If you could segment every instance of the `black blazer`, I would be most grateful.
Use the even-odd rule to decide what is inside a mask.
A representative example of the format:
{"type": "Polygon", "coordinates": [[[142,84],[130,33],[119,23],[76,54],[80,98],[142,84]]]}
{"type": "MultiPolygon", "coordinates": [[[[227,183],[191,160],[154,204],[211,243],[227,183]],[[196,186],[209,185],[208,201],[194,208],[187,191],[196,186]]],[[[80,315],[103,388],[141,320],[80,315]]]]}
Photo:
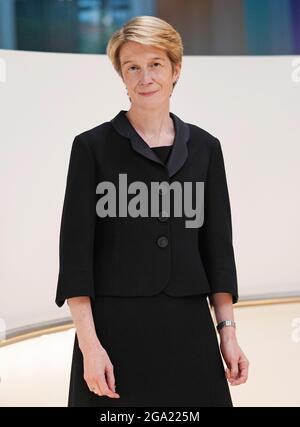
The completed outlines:
{"type": "MultiPolygon", "coordinates": [[[[163,163],[136,131],[125,114],[126,110],[121,110],[112,120],[101,124],[76,136],[71,151],[61,223],[59,250],[59,273],[55,303],[61,308],[65,299],[76,296],[89,296],[93,299],[97,296],[151,296],[164,290],[168,294],[174,296],[228,292],[232,294],[234,304],[238,299],[237,277],[232,240],[232,228],[230,204],[221,145],[218,139],[198,126],[184,122],[177,116],[170,112],[175,128],[175,139],[167,163],[163,163]],[[204,182],[204,221],[201,227],[188,229],[185,225],[186,217],[174,217],[172,207],[166,220],[163,216],[153,217],[99,217],[96,211],[96,204],[100,197],[96,192],[97,183],[110,180],[118,188],[119,174],[127,174],[127,182],[140,181],[145,182],[150,192],[151,182],[158,181],[175,182],[204,182]]],[[[128,200],[135,195],[128,195],[128,200]]]]}

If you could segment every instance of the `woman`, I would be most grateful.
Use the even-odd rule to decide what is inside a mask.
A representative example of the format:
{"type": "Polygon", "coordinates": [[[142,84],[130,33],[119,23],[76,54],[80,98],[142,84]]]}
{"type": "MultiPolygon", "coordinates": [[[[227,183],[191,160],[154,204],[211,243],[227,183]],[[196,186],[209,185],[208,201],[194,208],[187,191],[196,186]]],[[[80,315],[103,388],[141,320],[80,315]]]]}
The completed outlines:
{"type": "MultiPolygon", "coordinates": [[[[125,84],[131,104],[129,111],[122,110],[112,119],[75,137],[71,152],[60,234],[60,266],[56,302],[59,307],[67,300],[76,329],[72,363],[68,406],[233,406],[227,381],[236,386],[247,380],[248,361],[237,342],[232,304],[238,301],[237,282],[232,240],[230,207],[222,152],[219,140],[198,126],[186,123],[169,110],[170,96],[180,74],[183,48],[180,36],[166,21],[150,16],[140,16],[131,20],[112,36],[107,47],[108,56],[125,84]],[[178,185],[173,194],[175,207],[185,183],[195,184],[204,183],[204,218],[197,225],[187,226],[187,214],[175,215],[169,188],[178,185]],[[207,297],[214,308],[220,336],[220,348],[227,367],[225,372],[207,297]],[[156,210],[147,211],[149,198],[147,189],[151,189],[151,205],[156,196],[160,203],[156,210]],[[139,196],[131,197],[137,186],[140,190],[139,196]],[[131,185],[127,190],[124,180],[131,185]]],[[[193,194],[184,192],[184,203],[200,201],[201,185],[193,194]]]]}

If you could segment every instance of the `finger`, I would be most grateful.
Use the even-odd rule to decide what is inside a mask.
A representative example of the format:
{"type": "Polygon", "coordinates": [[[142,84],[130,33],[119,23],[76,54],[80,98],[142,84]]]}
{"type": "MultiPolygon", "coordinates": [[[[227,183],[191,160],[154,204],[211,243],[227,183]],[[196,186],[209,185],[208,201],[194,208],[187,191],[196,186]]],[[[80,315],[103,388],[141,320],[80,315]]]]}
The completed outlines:
{"type": "Polygon", "coordinates": [[[107,365],[106,369],[105,370],[106,374],[107,382],[109,389],[115,393],[115,383],[114,370],[112,365],[107,365]]]}
{"type": "Polygon", "coordinates": [[[248,377],[248,368],[249,364],[247,360],[244,360],[239,363],[239,377],[237,378],[240,382],[241,383],[246,382],[246,381],[248,377]]]}
{"type": "Polygon", "coordinates": [[[239,364],[239,368],[241,376],[242,375],[248,375],[249,363],[246,361],[242,361],[239,364]]]}
{"type": "Polygon", "coordinates": [[[244,360],[239,363],[239,373],[237,377],[233,379],[231,384],[234,385],[238,385],[246,382],[248,377],[248,364],[249,364],[247,360],[244,360]]]}
{"type": "Polygon", "coordinates": [[[97,383],[99,388],[100,388],[102,395],[105,395],[112,398],[116,398],[120,396],[109,388],[104,375],[103,376],[102,374],[97,383]]]}
{"type": "Polygon", "coordinates": [[[233,363],[232,361],[229,367],[230,369],[230,378],[234,380],[238,378],[239,368],[238,370],[238,365],[237,361],[233,361],[233,363]]]}
{"type": "Polygon", "coordinates": [[[101,392],[97,384],[95,384],[90,386],[89,387],[90,391],[93,393],[98,394],[96,395],[101,395],[101,392]]]}
{"type": "Polygon", "coordinates": [[[247,377],[241,376],[239,379],[235,380],[234,379],[231,383],[231,385],[239,385],[245,383],[247,379],[247,377]]]}
{"type": "Polygon", "coordinates": [[[226,368],[225,373],[226,378],[229,380],[230,378],[230,372],[229,368],[226,368]]]}
{"type": "Polygon", "coordinates": [[[230,368],[227,368],[226,371],[226,378],[230,381],[232,381],[234,379],[232,375],[232,372],[230,368]]]}
{"type": "Polygon", "coordinates": [[[247,373],[241,371],[238,377],[238,378],[232,380],[231,384],[234,385],[238,385],[246,382],[247,380],[247,373]]]}

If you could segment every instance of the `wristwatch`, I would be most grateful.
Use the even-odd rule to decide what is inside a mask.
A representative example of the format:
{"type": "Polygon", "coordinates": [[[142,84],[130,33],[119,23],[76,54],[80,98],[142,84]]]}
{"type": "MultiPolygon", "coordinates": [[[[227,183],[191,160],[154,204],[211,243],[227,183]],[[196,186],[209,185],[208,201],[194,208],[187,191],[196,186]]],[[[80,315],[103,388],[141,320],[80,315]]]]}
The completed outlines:
{"type": "Polygon", "coordinates": [[[224,327],[229,326],[237,327],[236,326],[236,325],[235,321],[231,320],[226,320],[219,322],[217,325],[217,329],[218,331],[224,327]]]}

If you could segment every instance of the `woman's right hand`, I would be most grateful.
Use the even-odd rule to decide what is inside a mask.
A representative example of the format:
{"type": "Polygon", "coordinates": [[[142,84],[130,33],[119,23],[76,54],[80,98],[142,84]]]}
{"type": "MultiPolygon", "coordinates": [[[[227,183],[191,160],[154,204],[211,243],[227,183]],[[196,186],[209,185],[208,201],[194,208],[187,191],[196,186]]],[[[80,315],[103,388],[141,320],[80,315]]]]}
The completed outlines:
{"type": "Polygon", "coordinates": [[[113,366],[107,353],[105,349],[100,345],[94,345],[93,347],[83,352],[84,370],[84,379],[89,387],[90,391],[101,396],[107,396],[113,398],[120,398],[119,394],[115,392],[115,380],[113,366]]]}

